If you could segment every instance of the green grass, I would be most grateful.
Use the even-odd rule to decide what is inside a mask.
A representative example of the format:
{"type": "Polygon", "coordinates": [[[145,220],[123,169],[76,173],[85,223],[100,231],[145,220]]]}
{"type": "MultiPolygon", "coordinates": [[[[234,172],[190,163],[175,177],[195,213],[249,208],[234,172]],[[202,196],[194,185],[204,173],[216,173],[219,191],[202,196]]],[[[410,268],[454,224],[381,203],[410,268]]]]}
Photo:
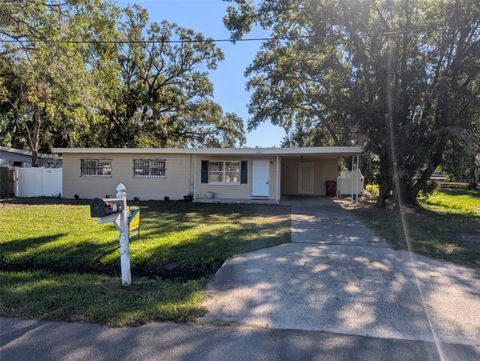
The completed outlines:
{"type": "Polygon", "coordinates": [[[442,189],[434,192],[433,195],[427,198],[423,197],[419,198],[419,201],[424,208],[437,212],[445,214],[459,214],[470,215],[480,217],[480,191],[455,189],[442,189]]]}
{"type": "Polygon", "coordinates": [[[204,295],[203,289],[206,283],[205,279],[193,280],[182,283],[143,277],[134,279],[133,285],[128,288],[122,287],[117,278],[102,275],[82,274],[64,274],[60,275],[42,272],[0,272],[0,314],[9,317],[29,318],[81,322],[94,322],[106,324],[112,326],[133,326],[152,321],[174,321],[178,322],[191,321],[195,317],[203,315],[205,310],[199,305],[204,295]]]}
{"type": "Polygon", "coordinates": [[[354,211],[387,240],[400,249],[411,250],[417,253],[465,265],[480,267],[480,192],[459,189],[453,190],[443,189],[436,191],[430,198],[418,198],[423,209],[404,209],[405,224],[411,238],[409,245],[406,241],[398,207],[392,207],[385,209],[380,209],[373,207],[360,208],[354,211]]]}
{"type": "Polygon", "coordinates": [[[132,238],[130,246],[133,280],[134,286],[127,289],[121,287],[119,280],[119,260],[118,233],[111,224],[101,225],[89,217],[89,205],[84,202],[49,199],[21,199],[0,202],[0,227],[2,234],[0,241],[0,289],[2,300],[0,311],[1,315],[61,320],[101,322],[113,325],[135,325],[153,320],[186,321],[202,312],[200,304],[206,279],[214,273],[227,258],[235,254],[290,241],[290,215],[288,207],[252,205],[198,204],[178,202],[145,202],[141,204],[142,225],[140,239],[132,238]]]}
{"type": "MultiPolygon", "coordinates": [[[[274,206],[244,205],[197,204],[178,202],[146,202],[141,205],[141,238],[132,237],[130,245],[132,272],[136,275],[148,275],[187,279],[209,275],[216,271],[226,258],[240,252],[261,248],[290,241],[289,208],[274,206]]],[[[21,200],[16,203],[0,203],[0,228],[2,232],[0,255],[0,270],[40,270],[60,272],[101,273],[111,275],[119,274],[119,260],[118,233],[112,224],[99,225],[96,220],[89,217],[89,205],[47,200],[36,205],[21,200]]]]}

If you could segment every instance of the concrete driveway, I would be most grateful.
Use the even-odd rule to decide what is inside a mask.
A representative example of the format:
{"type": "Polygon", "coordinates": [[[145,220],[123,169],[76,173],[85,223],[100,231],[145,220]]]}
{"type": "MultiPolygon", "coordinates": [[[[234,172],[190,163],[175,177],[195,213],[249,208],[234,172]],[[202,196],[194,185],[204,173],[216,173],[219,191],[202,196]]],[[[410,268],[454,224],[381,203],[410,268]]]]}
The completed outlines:
{"type": "Polygon", "coordinates": [[[315,199],[290,201],[292,208],[292,243],[277,246],[239,255],[226,261],[209,286],[209,296],[205,303],[210,313],[202,319],[207,322],[222,321],[272,328],[325,331],[355,335],[400,339],[448,342],[480,346],[480,271],[393,249],[374,234],[372,230],[351,214],[329,199],[315,199]]]}

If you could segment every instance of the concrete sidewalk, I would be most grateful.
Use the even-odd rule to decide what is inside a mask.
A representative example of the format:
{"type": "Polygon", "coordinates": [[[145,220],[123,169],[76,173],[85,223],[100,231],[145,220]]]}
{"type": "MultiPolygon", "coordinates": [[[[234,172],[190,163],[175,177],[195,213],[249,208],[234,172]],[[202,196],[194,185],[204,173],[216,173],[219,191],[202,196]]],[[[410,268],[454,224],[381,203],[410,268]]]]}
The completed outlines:
{"type": "MultiPolygon", "coordinates": [[[[393,340],[319,332],[249,328],[243,327],[220,327],[162,323],[155,323],[136,328],[110,328],[89,324],[19,320],[15,319],[0,319],[0,360],[14,361],[37,360],[35,361],[52,360],[72,361],[81,360],[160,360],[164,361],[175,360],[336,360],[381,360],[416,361],[441,360],[435,343],[417,341],[393,340]]],[[[480,350],[472,346],[448,344],[442,346],[443,360],[459,361],[478,360],[480,356],[480,350]]]]}

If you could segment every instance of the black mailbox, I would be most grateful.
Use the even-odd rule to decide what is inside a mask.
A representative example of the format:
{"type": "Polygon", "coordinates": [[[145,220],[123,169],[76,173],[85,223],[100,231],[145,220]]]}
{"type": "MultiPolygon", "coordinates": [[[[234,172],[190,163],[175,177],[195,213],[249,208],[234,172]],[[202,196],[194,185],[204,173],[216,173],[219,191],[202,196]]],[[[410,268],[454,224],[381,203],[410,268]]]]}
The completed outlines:
{"type": "Polygon", "coordinates": [[[124,211],[124,202],[122,198],[109,198],[105,199],[95,198],[92,202],[90,206],[91,217],[104,217],[113,214],[120,213],[124,211]]]}

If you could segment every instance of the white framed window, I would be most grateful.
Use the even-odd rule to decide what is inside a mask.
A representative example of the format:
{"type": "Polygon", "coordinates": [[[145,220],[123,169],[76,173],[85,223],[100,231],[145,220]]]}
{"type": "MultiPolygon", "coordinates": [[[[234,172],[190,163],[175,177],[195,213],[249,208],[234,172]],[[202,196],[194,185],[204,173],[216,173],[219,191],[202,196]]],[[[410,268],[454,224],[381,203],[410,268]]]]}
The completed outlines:
{"type": "Polygon", "coordinates": [[[111,177],[112,173],[111,159],[81,159],[81,176],[104,176],[111,177]]]}
{"type": "Polygon", "coordinates": [[[166,160],[150,159],[134,159],[133,170],[133,174],[135,178],[162,178],[166,177],[166,160]]]}
{"type": "Polygon", "coordinates": [[[208,161],[208,184],[240,184],[240,178],[241,170],[240,161],[208,161]]]}

